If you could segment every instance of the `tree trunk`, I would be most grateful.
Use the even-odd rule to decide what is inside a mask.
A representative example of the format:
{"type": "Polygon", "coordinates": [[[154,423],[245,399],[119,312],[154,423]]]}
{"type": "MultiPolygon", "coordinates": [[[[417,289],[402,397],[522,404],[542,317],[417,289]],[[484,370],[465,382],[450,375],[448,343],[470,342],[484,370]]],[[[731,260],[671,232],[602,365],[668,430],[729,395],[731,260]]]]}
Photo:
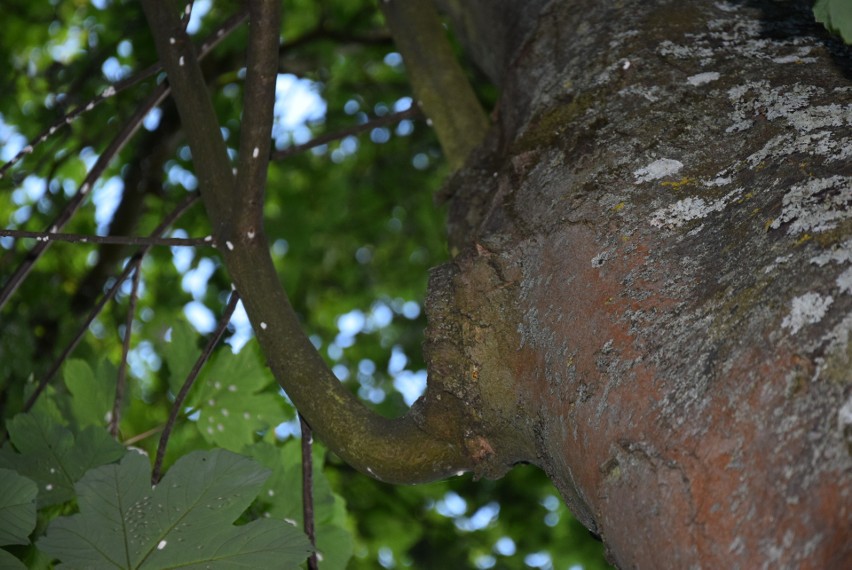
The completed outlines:
{"type": "Polygon", "coordinates": [[[483,475],[496,475],[520,460],[535,463],[547,472],[576,516],[603,539],[613,562],[623,568],[852,568],[852,341],[852,92],[850,51],[814,25],[808,2],[709,2],[697,1],[447,2],[444,7],[472,56],[503,91],[489,139],[446,186],[454,262],[434,271],[428,300],[430,383],[423,410],[455,397],[465,404],[472,419],[464,442],[483,475]]]}

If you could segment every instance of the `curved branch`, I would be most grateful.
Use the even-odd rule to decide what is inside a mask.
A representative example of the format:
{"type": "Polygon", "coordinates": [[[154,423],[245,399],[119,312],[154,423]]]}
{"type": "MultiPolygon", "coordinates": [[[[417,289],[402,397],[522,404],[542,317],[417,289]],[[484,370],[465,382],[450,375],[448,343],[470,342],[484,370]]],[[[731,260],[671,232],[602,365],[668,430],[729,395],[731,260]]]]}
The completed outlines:
{"type": "MultiPolygon", "coordinates": [[[[236,285],[273,373],[312,428],[332,450],[358,470],[388,482],[411,483],[430,481],[472,468],[473,463],[460,442],[442,440],[421,429],[414,413],[398,419],[386,419],[368,409],[337,380],[302,330],[297,316],[278,279],[262,229],[237,225],[252,216],[233,211],[239,207],[238,182],[232,172],[213,106],[192,46],[181,27],[176,13],[159,0],[143,0],[143,6],[160,58],[167,73],[192,152],[203,198],[226,265],[236,285]]],[[[251,148],[251,158],[261,165],[264,179],[267,166],[271,121],[262,126],[245,125],[242,132],[255,143],[241,144],[241,148],[251,148]],[[268,150],[261,154],[261,144],[268,150]]],[[[250,34],[265,34],[250,40],[250,49],[264,52],[278,42],[278,25],[263,25],[252,18],[250,34]]],[[[245,104],[271,104],[273,94],[268,86],[247,86],[246,93],[257,93],[257,102],[250,95],[245,104]]],[[[253,14],[271,12],[270,0],[256,0],[253,14]]],[[[264,113],[246,112],[246,120],[266,121],[264,113]]],[[[261,177],[258,170],[242,170],[246,177],[261,177]]],[[[265,55],[256,53],[250,57],[271,65],[265,55]]]]}

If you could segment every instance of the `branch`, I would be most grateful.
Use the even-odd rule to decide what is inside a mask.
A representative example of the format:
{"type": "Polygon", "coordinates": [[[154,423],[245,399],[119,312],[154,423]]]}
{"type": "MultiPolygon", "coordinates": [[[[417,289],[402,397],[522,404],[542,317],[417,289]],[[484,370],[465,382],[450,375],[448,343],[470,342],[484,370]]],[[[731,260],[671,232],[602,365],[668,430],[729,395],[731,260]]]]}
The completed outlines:
{"type": "Polygon", "coordinates": [[[431,120],[450,167],[455,170],[461,167],[469,153],[483,140],[489,125],[486,115],[454,54],[436,10],[431,0],[383,0],[380,5],[397,47],[402,56],[418,104],[431,120]]]}
{"type": "MultiPolygon", "coordinates": [[[[235,203],[236,186],[216,116],[191,44],[186,40],[175,14],[160,0],[143,0],[143,6],[159,56],[167,73],[191,150],[204,201],[217,242],[225,245],[221,250],[225,264],[240,294],[273,373],[314,430],[332,450],[356,468],[375,477],[389,482],[408,483],[430,481],[472,468],[473,463],[460,442],[447,442],[422,430],[412,414],[400,419],[387,419],[369,410],[339,382],[301,329],[300,321],[280,283],[269,253],[269,245],[261,231],[250,236],[235,225],[236,217],[232,211],[235,203]]],[[[268,26],[256,26],[252,23],[251,34],[272,30],[266,39],[251,39],[250,43],[265,41],[278,45],[278,30],[268,26]]],[[[269,156],[257,154],[265,161],[269,156]]]]}
{"type": "Polygon", "coordinates": [[[167,238],[152,236],[101,236],[81,234],[38,232],[19,230],[12,230],[0,229],[0,237],[11,237],[16,239],[31,238],[39,242],[59,241],[71,243],[149,246],[156,246],[217,247],[211,235],[203,238],[167,238]]]}
{"type": "MultiPolygon", "coordinates": [[[[94,184],[101,176],[114,156],[119,153],[138,130],[149,111],[161,103],[169,93],[170,87],[162,82],[144,101],[103,153],[99,157],[95,165],[87,175],[76,193],[49,226],[48,232],[52,234],[59,231],[75,213],[94,184]]],[[[0,293],[0,310],[4,307],[11,296],[23,282],[36,262],[52,243],[48,240],[39,243],[30,251],[24,261],[4,285],[0,293]]],[[[204,56],[242,22],[246,14],[242,13],[231,18],[213,34],[213,38],[202,44],[202,52],[200,58],[204,56]]],[[[114,88],[110,87],[106,91],[114,88]]]]}
{"type": "MultiPolygon", "coordinates": [[[[0,180],[4,177],[7,171],[27,155],[33,152],[35,148],[61,129],[71,124],[82,115],[92,110],[104,101],[154,76],[162,70],[162,66],[157,62],[136,73],[105,88],[100,94],[61,117],[36,137],[30,141],[11,159],[0,167],[0,180]]],[[[245,20],[247,13],[243,11],[231,17],[216,30],[202,45],[201,51],[205,55],[245,20]]]]}
{"type": "MultiPolygon", "coordinates": [[[[151,109],[161,103],[168,91],[165,84],[161,84],[155,90],[138,108],[129,121],[125,122],[123,128],[110,143],[106,150],[100,155],[93,168],[86,176],[75,194],[49,226],[48,233],[56,233],[65,225],[79,208],[95,182],[99,179],[113,158],[119,153],[138,130],[144,118],[151,109]]],[[[0,294],[0,310],[4,306],[11,296],[23,282],[37,261],[49,246],[51,240],[42,240],[30,251],[23,262],[5,284],[0,294]]]]}
{"type": "Polygon", "coordinates": [[[313,438],[310,426],[299,413],[301,433],[302,471],[303,527],[313,549],[307,560],[308,570],[318,570],[318,562],[316,550],[313,495],[313,471],[312,450],[313,438]]]}
{"type": "MultiPolygon", "coordinates": [[[[91,310],[87,318],[79,328],[76,334],[40,381],[21,410],[26,413],[32,406],[64,362],[80,342],[94,320],[100,313],[108,301],[113,298],[121,285],[130,274],[136,261],[140,259],[150,251],[151,246],[149,245],[140,249],[128,262],[123,271],[103,296],[96,306],[91,310]]],[[[185,199],[151,234],[158,235],[164,232],[197,201],[199,195],[193,194],[185,199]]]]}
{"type": "Polygon", "coordinates": [[[281,160],[286,158],[349,136],[357,135],[373,129],[379,127],[393,124],[406,119],[416,118],[422,115],[421,111],[415,106],[411,106],[406,110],[375,118],[358,125],[332,133],[328,133],[318,136],[307,142],[299,145],[292,146],[272,153],[271,160],[281,160]]]}
{"type": "Polygon", "coordinates": [[[122,356],[119,366],[112,412],[109,423],[109,430],[112,436],[117,439],[121,414],[121,409],[125,397],[127,361],[132,333],[132,329],[138,298],[138,291],[140,279],[141,263],[142,258],[140,256],[133,264],[133,276],[132,285],[125,322],[125,330],[122,342],[122,356]]]}
{"type": "Polygon", "coordinates": [[[176,397],[171,409],[169,417],[162,432],[158,447],[152,475],[152,485],[156,485],[159,481],[164,457],[169,438],[177,419],[178,414],[183,410],[183,404],[199,373],[204,364],[209,360],[210,356],[224,333],[239,300],[239,293],[233,291],[216,329],[199,357],[193,366],[176,397]]]}
{"type": "Polygon", "coordinates": [[[269,162],[278,60],[278,48],[281,19],[280,1],[270,0],[255,0],[249,2],[250,31],[246,67],[246,75],[237,178],[238,193],[234,195],[234,208],[237,213],[237,229],[251,239],[262,231],[263,217],[263,198],[269,162]]]}

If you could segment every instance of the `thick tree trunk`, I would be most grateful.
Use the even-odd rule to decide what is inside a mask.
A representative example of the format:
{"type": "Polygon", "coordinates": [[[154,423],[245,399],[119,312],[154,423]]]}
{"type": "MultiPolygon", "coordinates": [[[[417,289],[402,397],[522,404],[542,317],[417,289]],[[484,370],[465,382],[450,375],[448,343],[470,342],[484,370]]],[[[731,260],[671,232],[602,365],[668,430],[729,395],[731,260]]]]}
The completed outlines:
{"type": "Polygon", "coordinates": [[[577,517],[603,537],[613,561],[622,568],[852,568],[852,341],[852,66],[849,49],[830,39],[812,21],[808,2],[686,2],[654,1],[486,2],[446,3],[445,8],[487,73],[502,86],[496,126],[486,144],[448,184],[451,241],[457,258],[434,273],[428,302],[430,385],[423,409],[455,397],[474,410],[465,443],[485,475],[497,475],[514,462],[530,461],[546,470],[577,517]]]}

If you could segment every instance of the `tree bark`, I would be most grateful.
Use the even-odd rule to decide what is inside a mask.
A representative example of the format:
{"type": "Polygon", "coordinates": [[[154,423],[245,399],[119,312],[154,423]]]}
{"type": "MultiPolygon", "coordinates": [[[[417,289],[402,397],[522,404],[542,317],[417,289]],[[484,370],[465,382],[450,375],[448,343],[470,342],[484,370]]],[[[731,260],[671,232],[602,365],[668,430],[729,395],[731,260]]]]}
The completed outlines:
{"type": "Polygon", "coordinates": [[[852,568],[852,341],[852,62],[850,51],[814,25],[808,2],[683,2],[632,0],[616,3],[587,1],[442,3],[471,55],[502,88],[496,123],[485,143],[446,186],[453,262],[434,271],[427,302],[430,385],[422,406],[426,413],[443,399],[462,401],[470,419],[464,441],[481,474],[497,476],[518,461],[534,462],[547,472],[576,516],[603,539],[613,562],[621,568],[852,568]]]}

